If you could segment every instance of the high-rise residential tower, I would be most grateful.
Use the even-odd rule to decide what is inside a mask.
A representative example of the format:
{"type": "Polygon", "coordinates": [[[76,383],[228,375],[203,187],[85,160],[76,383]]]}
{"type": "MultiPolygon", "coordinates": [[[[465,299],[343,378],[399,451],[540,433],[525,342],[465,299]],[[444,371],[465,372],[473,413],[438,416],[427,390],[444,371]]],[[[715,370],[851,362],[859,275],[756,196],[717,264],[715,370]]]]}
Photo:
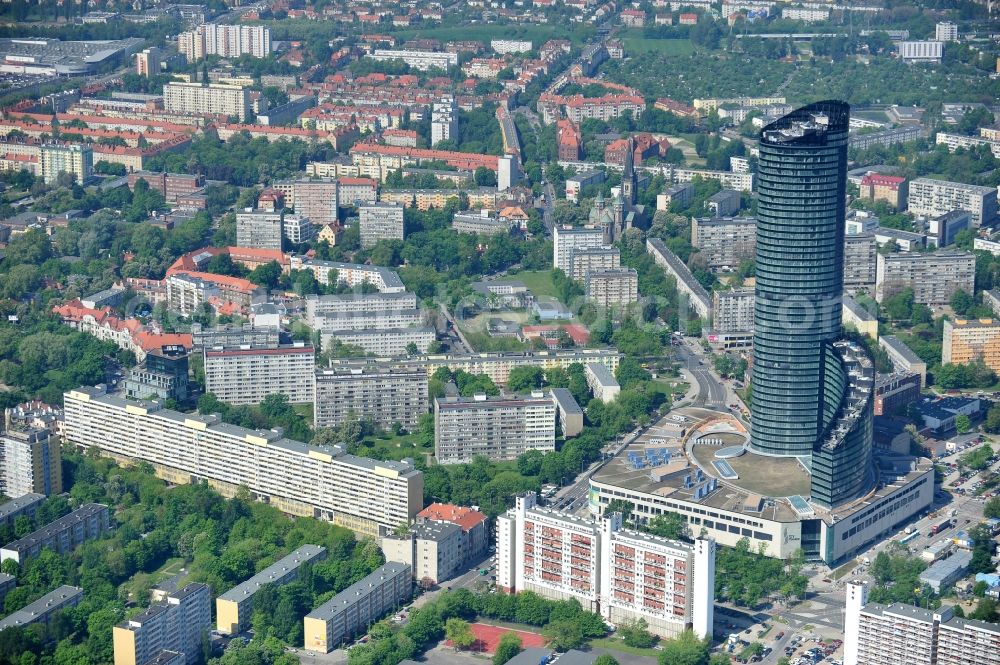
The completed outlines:
{"type": "Polygon", "coordinates": [[[807,457],[812,473],[812,500],[829,507],[855,497],[871,482],[871,414],[872,364],[864,352],[849,343],[837,342],[841,329],[846,171],[849,106],[844,102],[824,101],[802,107],[764,127],[761,134],[758,179],[759,202],[757,223],[752,422],[751,450],[761,455],[807,457]]]}

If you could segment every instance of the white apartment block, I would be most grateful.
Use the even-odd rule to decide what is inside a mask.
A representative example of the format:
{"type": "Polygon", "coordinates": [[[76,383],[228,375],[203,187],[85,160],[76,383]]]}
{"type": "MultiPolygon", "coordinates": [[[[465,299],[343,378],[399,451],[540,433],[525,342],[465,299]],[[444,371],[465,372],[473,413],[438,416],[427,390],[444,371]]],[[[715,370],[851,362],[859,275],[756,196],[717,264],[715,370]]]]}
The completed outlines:
{"type": "Polygon", "coordinates": [[[273,212],[247,210],[236,214],[236,226],[237,246],[242,247],[262,249],[282,249],[283,227],[283,214],[280,210],[273,212]]]}
{"type": "Polygon", "coordinates": [[[975,255],[970,252],[954,250],[940,250],[932,253],[897,253],[877,256],[875,295],[875,300],[880,303],[908,288],[913,288],[915,302],[933,307],[947,304],[954,293],[961,289],[970,294],[974,294],[975,272],[975,255]]]}
{"type": "Polygon", "coordinates": [[[647,238],[646,246],[648,251],[653,257],[655,262],[662,267],[668,275],[675,278],[678,291],[688,299],[688,306],[699,318],[708,319],[711,315],[711,300],[707,291],[697,280],[683,261],[667,247],[665,243],[659,238],[647,238]]]}
{"type": "Polygon", "coordinates": [[[458,108],[453,99],[449,99],[433,103],[431,117],[431,145],[435,145],[444,140],[452,140],[457,141],[459,137],[458,130],[458,108]]]}
{"type": "Polygon", "coordinates": [[[844,665],[991,665],[1000,665],[1000,628],[997,624],[955,617],[952,606],[932,610],[896,603],[887,606],[868,602],[869,589],[867,583],[851,582],[847,588],[845,623],[844,665]]]}
{"type": "Polygon", "coordinates": [[[742,260],[754,258],[756,243],[756,219],[752,217],[714,217],[712,218],[694,218],[692,222],[691,241],[692,245],[700,250],[711,268],[738,268],[742,260]]]}
{"type": "Polygon", "coordinates": [[[162,54],[159,48],[152,47],[144,50],[136,54],[136,74],[148,77],[159,74],[161,70],[162,54]]]}
{"type": "Polygon", "coordinates": [[[742,287],[713,292],[713,318],[712,331],[719,333],[751,332],[754,327],[755,289],[747,287],[742,287]]]}
{"type": "Polygon", "coordinates": [[[285,215],[283,219],[283,234],[290,244],[297,245],[310,241],[316,236],[316,228],[308,216],[296,214],[285,215]]]}
{"type": "Polygon", "coordinates": [[[936,145],[946,145],[952,153],[959,147],[967,149],[983,146],[988,146],[994,158],[1000,159],[1000,140],[981,138],[943,132],[938,132],[936,136],[936,145]]]}
{"type": "Polygon", "coordinates": [[[551,451],[555,449],[556,407],[550,394],[534,391],[530,396],[492,397],[477,395],[471,398],[452,396],[436,398],[434,404],[435,426],[435,456],[440,464],[464,463],[481,454],[492,460],[516,459],[519,455],[529,450],[551,451]]]}
{"type": "Polygon", "coordinates": [[[401,60],[414,69],[425,71],[434,68],[445,70],[458,65],[458,53],[402,50],[376,49],[366,57],[381,61],[401,60]]]}
{"type": "Polygon", "coordinates": [[[418,353],[424,354],[428,352],[431,344],[436,341],[436,332],[433,327],[416,326],[411,327],[378,329],[374,328],[354,330],[325,330],[321,332],[322,345],[326,349],[334,339],[345,345],[360,347],[366,354],[370,354],[383,358],[389,358],[407,355],[410,344],[416,345],[418,353]]]}
{"type": "Polygon", "coordinates": [[[404,208],[401,203],[395,202],[380,201],[367,203],[359,207],[359,222],[360,240],[362,248],[370,248],[382,239],[404,239],[404,208]]]}
{"type": "Polygon", "coordinates": [[[257,347],[246,345],[236,348],[217,347],[204,349],[204,366],[206,389],[222,401],[234,405],[255,405],[271,394],[284,394],[291,403],[313,403],[314,397],[315,349],[300,342],[289,345],[280,345],[273,347],[257,347]]]}
{"type": "Polygon", "coordinates": [[[320,368],[315,372],[314,428],[332,428],[347,420],[370,419],[383,428],[388,428],[397,422],[410,431],[417,427],[421,415],[426,414],[429,409],[427,372],[417,369],[399,369],[378,366],[369,368],[320,368]]]}
{"type": "Polygon", "coordinates": [[[596,521],[537,507],[534,494],[516,497],[514,508],[497,518],[497,587],[508,593],[531,591],[553,600],[577,599],[585,609],[600,613],[612,623],[645,619],[651,632],[666,638],[675,637],[688,628],[700,638],[712,636],[714,614],[715,542],[701,537],[691,544],[623,529],[621,515],[616,513],[596,521]]]}
{"type": "Polygon", "coordinates": [[[322,319],[326,321],[335,320],[338,315],[384,312],[397,312],[418,309],[418,300],[416,294],[408,292],[355,293],[328,295],[320,295],[310,294],[305,297],[305,320],[312,329],[318,327],[318,322],[322,319]]]}
{"type": "Polygon", "coordinates": [[[872,233],[845,236],[844,243],[844,287],[845,291],[852,294],[861,291],[870,291],[874,288],[876,280],[876,264],[877,244],[872,233]]]}
{"type": "Polygon", "coordinates": [[[897,53],[900,59],[908,63],[940,63],[942,60],[944,43],[939,41],[902,41],[896,43],[897,53]]]}
{"type": "Polygon", "coordinates": [[[574,280],[584,282],[589,274],[596,271],[620,269],[620,252],[616,246],[602,246],[602,247],[582,248],[573,249],[570,254],[570,268],[568,276],[574,280]]]}
{"type": "Polygon", "coordinates": [[[808,22],[820,22],[828,20],[830,15],[830,9],[799,7],[788,7],[782,9],[782,18],[786,20],[790,20],[808,22]]]}
{"type": "Polygon", "coordinates": [[[611,370],[605,366],[596,364],[585,366],[585,374],[588,386],[595,397],[605,403],[610,402],[617,398],[621,389],[611,370]]]}
{"type": "Polygon", "coordinates": [[[304,643],[305,649],[322,653],[328,653],[353,637],[364,632],[374,623],[387,614],[397,609],[410,599],[412,591],[412,574],[410,565],[389,562],[358,582],[345,589],[304,617],[304,643]]]}
{"type": "Polygon", "coordinates": [[[410,462],[378,461],[346,454],[341,446],[314,446],[284,438],[280,432],[251,430],[223,423],[218,417],[187,414],[165,409],[158,402],[129,402],[96,388],[82,387],[64,394],[66,439],[81,448],[93,448],[122,463],[149,462],[158,476],[176,484],[204,481],[225,496],[234,496],[245,486],[256,499],[266,501],[288,514],[329,520],[363,535],[378,536],[413,518],[423,507],[423,476],[410,462]]]}
{"type": "Polygon", "coordinates": [[[241,122],[245,122],[251,114],[251,108],[248,90],[243,87],[218,84],[172,82],[164,85],[163,93],[165,111],[183,114],[202,114],[217,115],[236,118],[241,122]]]}
{"type": "Polygon", "coordinates": [[[54,495],[63,492],[60,440],[45,429],[30,428],[22,429],[8,428],[6,432],[0,433],[0,494],[12,499],[31,494],[54,495]]]}
{"type": "Polygon", "coordinates": [[[20,565],[37,556],[49,548],[59,554],[68,554],[85,541],[99,538],[107,532],[110,524],[108,506],[101,504],[87,503],[66,515],[53,521],[15,541],[5,544],[0,550],[0,561],[12,560],[20,565]]]}
{"type": "Polygon", "coordinates": [[[569,277],[572,273],[572,265],[571,260],[574,250],[594,249],[604,247],[604,231],[600,228],[561,228],[557,226],[553,231],[553,266],[562,270],[569,277]]]}
{"type": "Polygon", "coordinates": [[[93,151],[91,147],[77,144],[65,145],[56,145],[43,145],[39,152],[40,175],[46,184],[51,184],[56,182],[61,172],[76,176],[76,184],[84,184],[91,178],[93,171],[93,151]]]}
{"type": "Polygon", "coordinates": [[[958,25],[952,22],[938,22],[935,27],[935,40],[941,42],[958,41],[959,38],[958,25]]]}
{"type": "Polygon", "coordinates": [[[631,268],[612,268],[608,269],[589,271],[586,275],[586,296],[588,300],[603,308],[624,307],[637,302],[639,297],[637,272],[631,268]]]}
{"type": "Polygon", "coordinates": [[[413,309],[387,309],[363,311],[337,312],[319,313],[312,317],[310,327],[322,333],[332,333],[354,331],[369,331],[374,330],[403,328],[420,325],[423,320],[423,309],[411,308],[413,309]]]}
{"type": "Polygon", "coordinates": [[[188,62],[194,62],[210,55],[218,55],[225,58],[237,58],[243,55],[249,55],[259,58],[267,57],[272,51],[271,32],[266,26],[243,25],[202,24],[192,31],[181,33],[178,37],[178,51],[186,56],[188,62]]]}
{"type": "Polygon", "coordinates": [[[530,52],[533,47],[531,40],[526,41],[502,39],[491,40],[491,49],[498,54],[516,54],[530,52]]]}
{"type": "Polygon", "coordinates": [[[320,284],[329,285],[333,280],[335,284],[342,284],[352,288],[367,284],[374,287],[381,293],[400,293],[405,291],[405,287],[397,273],[388,268],[370,265],[344,263],[311,259],[301,255],[292,255],[290,259],[290,266],[292,270],[307,270],[311,272],[320,284]]]}
{"type": "Polygon", "coordinates": [[[337,222],[341,188],[338,180],[331,178],[320,178],[316,179],[288,180],[274,182],[272,188],[284,194],[285,206],[294,209],[297,214],[302,215],[310,219],[314,225],[319,226],[337,222]]]}
{"type": "Polygon", "coordinates": [[[199,661],[202,653],[203,642],[211,628],[211,590],[207,584],[194,583],[167,595],[163,602],[152,606],[113,628],[114,665],[143,665],[154,658],[162,651],[170,651],[182,654],[184,661],[189,664],[199,661]]]}

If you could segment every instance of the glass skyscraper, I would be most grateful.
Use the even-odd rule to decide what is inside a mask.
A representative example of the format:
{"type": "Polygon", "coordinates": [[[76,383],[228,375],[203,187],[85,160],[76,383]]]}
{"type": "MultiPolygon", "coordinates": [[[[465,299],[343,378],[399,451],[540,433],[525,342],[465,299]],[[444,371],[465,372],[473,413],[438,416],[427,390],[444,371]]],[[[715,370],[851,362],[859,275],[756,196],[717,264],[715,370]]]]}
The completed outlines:
{"type": "Polygon", "coordinates": [[[755,319],[752,379],[752,417],[751,450],[762,455],[799,457],[813,473],[813,500],[822,505],[834,505],[863,491],[871,479],[871,398],[873,375],[870,361],[862,350],[849,343],[837,342],[841,332],[846,173],[849,106],[841,101],[824,101],[800,108],[765,127],[761,132],[758,180],[755,319]],[[853,470],[841,466],[850,459],[853,470]]]}

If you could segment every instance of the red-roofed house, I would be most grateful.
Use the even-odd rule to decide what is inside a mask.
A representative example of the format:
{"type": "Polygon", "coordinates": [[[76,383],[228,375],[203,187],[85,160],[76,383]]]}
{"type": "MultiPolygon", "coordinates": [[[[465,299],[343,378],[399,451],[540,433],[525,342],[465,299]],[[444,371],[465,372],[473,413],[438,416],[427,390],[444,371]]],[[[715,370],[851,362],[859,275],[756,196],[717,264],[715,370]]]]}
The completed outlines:
{"type": "Polygon", "coordinates": [[[622,25],[628,27],[641,27],[645,24],[646,16],[645,12],[643,10],[633,9],[625,9],[620,12],[620,16],[622,25]]]}
{"type": "Polygon", "coordinates": [[[458,525],[463,531],[463,546],[466,561],[476,562],[485,555],[488,545],[488,533],[487,516],[476,509],[451,504],[437,503],[432,503],[417,514],[416,518],[417,522],[446,522],[458,525]]]}
{"type": "Polygon", "coordinates": [[[679,17],[679,21],[678,21],[680,25],[696,25],[698,22],[698,14],[692,13],[682,13],[679,17]]]}
{"type": "Polygon", "coordinates": [[[860,197],[874,201],[881,200],[886,201],[897,210],[906,209],[908,188],[906,179],[901,177],[869,173],[862,178],[860,186],[860,197]]]}
{"type": "Polygon", "coordinates": [[[79,298],[60,305],[54,306],[52,311],[58,315],[64,323],[74,328],[103,340],[110,341],[125,350],[132,351],[141,363],[150,350],[167,345],[180,345],[188,349],[192,348],[192,336],[188,334],[169,334],[148,330],[137,319],[122,319],[116,316],[110,308],[93,309],[83,306],[79,298]]]}
{"type": "Polygon", "coordinates": [[[654,108],[671,113],[678,116],[683,117],[698,118],[698,111],[693,107],[678,101],[668,98],[660,98],[655,101],[654,108]]]}
{"type": "Polygon", "coordinates": [[[525,340],[532,340],[538,338],[542,339],[549,348],[556,348],[559,342],[560,332],[564,331],[576,345],[582,346],[587,344],[589,340],[589,332],[584,326],[577,324],[565,324],[561,325],[548,325],[522,326],[522,335],[525,340]]]}

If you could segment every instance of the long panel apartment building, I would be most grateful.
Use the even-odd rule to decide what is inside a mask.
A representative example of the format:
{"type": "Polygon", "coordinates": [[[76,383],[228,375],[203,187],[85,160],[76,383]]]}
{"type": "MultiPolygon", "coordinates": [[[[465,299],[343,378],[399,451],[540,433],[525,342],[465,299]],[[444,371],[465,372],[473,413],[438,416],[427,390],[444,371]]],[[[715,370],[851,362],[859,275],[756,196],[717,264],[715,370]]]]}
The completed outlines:
{"type": "Polygon", "coordinates": [[[955,617],[953,606],[932,610],[896,603],[889,606],[868,602],[869,589],[866,583],[850,582],[847,588],[846,610],[844,636],[844,665],[970,665],[1000,665],[1000,624],[955,617]]]}
{"type": "Polygon", "coordinates": [[[347,454],[340,446],[313,446],[283,437],[280,431],[252,430],[223,423],[217,416],[179,413],[162,407],[158,402],[129,402],[97,388],[83,387],[64,394],[66,439],[82,448],[94,448],[122,463],[149,462],[160,477],[177,484],[204,481],[225,496],[235,496],[241,487],[247,487],[254,498],[266,501],[288,514],[326,519],[360,533],[375,536],[413,518],[422,509],[423,475],[410,462],[379,461],[347,454]]]}
{"type": "Polygon", "coordinates": [[[205,114],[227,116],[234,116],[244,123],[251,114],[249,91],[244,87],[215,84],[172,82],[164,85],[163,93],[165,110],[175,113],[190,114],[205,114]]]}
{"type": "Polygon", "coordinates": [[[390,293],[355,293],[331,295],[320,295],[310,294],[305,297],[305,311],[306,321],[309,326],[315,329],[317,320],[321,317],[329,319],[341,314],[347,314],[373,312],[389,312],[416,309],[418,305],[416,294],[407,292],[392,292],[390,293]]]}
{"type": "Polygon", "coordinates": [[[692,544],[625,530],[618,512],[596,521],[537,507],[534,494],[516,497],[514,508],[497,518],[497,586],[506,592],[532,591],[550,599],[560,600],[577,599],[585,609],[596,612],[613,622],[645,620],[651,632],[669,638],[691,628],[698,637],[712,636],[716,545],[712,540],[699,538],[692,544]]]}
{"type": "Polygon", "coordinates": [[[0,632],[13,627],[25,627],[35,623],[47,624],[56,613],[70,607],[74,607],[80,603],[83,597],[83,589],[73,586],[63,585],[0,620],[0,632]]]}
{"type": "Polygon", "coordinates": [[[370,368],[320,368],[315,371],[315,385],[314,426],[318,428],[332,428],[348,420],[363,418],[372,420],[383,428],[388,428],[397,422],[410,431],[418,425],[419,417],[429,411],[428,380],[427,372],[417,369],[398,369],[377,366],[370,368]]]}
{"type": "Polygon", "coordinates": [[[311,403],[314,399],[315,349],[300,342],[287,345],[280,345],[273,347],[255,347],[248,345],[237,348],[216,347],[204,350],[204,366],[206,389],[222,401],[234,405],[258,404],[270,394],[285,394],[291,403],[311,403]]]}
{"type": "Polygon", "coordinates": [[[217,631],[224,634],[234,635],[244,631],[250,626],[256,594],[264,585],[281,586],[298,578],[302,565],[311,565],[326,558],[327,554],[326,548],[318,545],[305,544],[252,577],[219,596],[216,600],[217,631]]]}
{"type": "Polygon", "coordinates": [[[323,653],[327,653],[354,636],[366,631],[370,625],[408,601],[412,593],[412,573],[409,565],[392,562],[388,562],[366,577],[339,593],[331,599],[308,614],[304,619],[304,644],[306,649],[323,653]]]}
{"type": "Polygon", "coordinates": [[[880,303],[908,289],[913,289],[915,302],[933,307],[947,304],[958,289],[973,295],[975,279],[975,256],[970,252],[954,250],[941,250],[933,253],[904,252],[877,256],[875,300],[880,303]]]}
{"type": "Polygon", "coordinates": [[[973,226],[977,228],[991,223],[997,215],[997,189],[993,187],[980,186],[927,178],[917,178],[909,183],[908,206],[909,212],[919,215],[937,216],[955,210],[960,210],[970,213],[973,226]]]}
{"type": "Polygon", "coordinates": [[[105,534],[109,528],[109,508],[103,504],[89,503],[29,534],[0,548],[0,561],[12,560],[19,564],[37,556],[45,549],[51,549],[60,554],[64,554],[70,552],[85,541],[98,538],[105,534]]]}
{"type": "Polygon", "coordinates": [[[481,395],[465,398],[452,395],[435,399],[435,454],[438,462],[444,464],[469,462],[476,455],[483,455],[493,460],[515,459],[528,450],[550,451],[555,449],[555,433],[556,407],[551,395],[535,391],[530,396],[492,397],[481,395]]]}
{"type": "Polygon", "coordinates": [[[344,345],[359,347],[365,354],[373,354],[380,357],[395,357],[407,355],[412,344],[419,353],[427,353],[431,345],[436,339],[436,329],[429,326],[408,326],[379,328],[369,327],[357,330],[344,329],[336,330],[321,330],[321,338],[324,349],[329,347],[334,339],[344,345]]]}
{"type": "Polygon", "coordinates": [[[134,616],[113,628],[114,665],[145,665],[163,651],[174,652],[183,655],[183,662],[189,664],[198,662],[202,654],[203,644],[211,627],[211,590],[207,584],[193,583],[167,595],[163,601],[134,616]]]}
{"type": "Polygon", "coordinates": [[[405,286],[396,272],[384,267],[360,264],[353,264],[313,259],[299,255],[291,255],[290,260],[290,269],[295,270],[306,270],[312,273],[318,282],[325,285],[336,285],[341,284],[353,288],[367,284],[374,287],[381,293],[400,292],[405,291],[405,286]]]}

